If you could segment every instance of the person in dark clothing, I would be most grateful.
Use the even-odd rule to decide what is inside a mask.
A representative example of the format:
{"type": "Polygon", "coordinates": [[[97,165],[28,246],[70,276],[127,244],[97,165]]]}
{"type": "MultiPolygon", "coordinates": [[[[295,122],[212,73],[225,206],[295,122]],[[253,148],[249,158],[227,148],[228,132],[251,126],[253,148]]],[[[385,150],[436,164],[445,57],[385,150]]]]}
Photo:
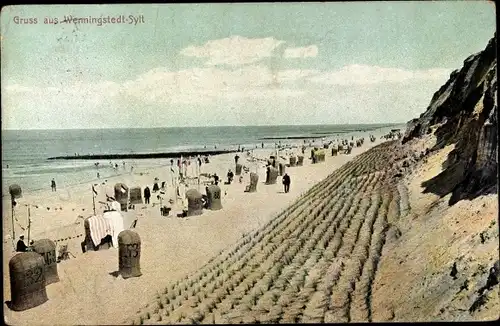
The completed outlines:
{"type": "Polygon", "coordinates": [[[20,238],[17,243],[16,250],[18,252],[26,252],[28,248],[24,242],[24,235],[21,235],[20,238]]]}
{"type": "Polygon", "coordinates": [[[146,186],[146,188],[144,190],[145,204],[149,204],[150,202],[151,192],[148,186],[146,186]]]}
{"type": "Polygon", "coordinates": [[[219,180],[219,176],[216,174],[213,175],[214,179],[214,184],[217,185],[218,185],[219,180]]]}
{"type": "Polygon", "coordinates": [[[56,191],[56,183],[54,179],[52,179],[51,184],[52,191],[56,191]]]}
{"type": "Polygon", "coordinates": [[[232,184],[231,183],[234,177],[234,173],[231,170],[230,168],[227,174],[228,182],[228,184],[232,184]]]}
{"type": "Polygon", "coordinates": [[[288,193],[290,188],[290,184],[291,182],[290,177],[286,172],[283,177],[283,181],[284,189],[285,193],[288,193]]]}
{"type": "Polygon", "coordinates": [[[235,160],[235,164],[237,164],[240,157],[237,155],[236,154],[234,158],[235,160]]]}
{"type": "Polygon", "coordinates": [[[155,182],[153,188],[153,192],[155,192],[159,191],[159,187],[157,182],[155,182]]]}

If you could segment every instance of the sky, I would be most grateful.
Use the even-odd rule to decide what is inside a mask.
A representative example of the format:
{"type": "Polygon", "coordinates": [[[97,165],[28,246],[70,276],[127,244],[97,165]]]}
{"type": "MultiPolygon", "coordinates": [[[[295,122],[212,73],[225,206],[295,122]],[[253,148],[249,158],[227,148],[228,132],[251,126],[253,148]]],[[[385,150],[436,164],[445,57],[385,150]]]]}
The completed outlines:
{"type": "Polygon", "coordinates": [[[3,7],[1,14],[1,61],[2,129],[142,128],[192,126],[402,123],[420,115],[428,106],[433,94],[447,81],[451,72],[462,67],[467,57],[484,49],[496,30],[494,4],[483,1],[448,1],[416,2],[265,3],[259,4],[162,4],[18,6],[3,7]],[[98,18],[122,18],[122,23],[99,23],[98,18]],[[73,21],[68,18],[93,18],[94,22],[73,21]]]}

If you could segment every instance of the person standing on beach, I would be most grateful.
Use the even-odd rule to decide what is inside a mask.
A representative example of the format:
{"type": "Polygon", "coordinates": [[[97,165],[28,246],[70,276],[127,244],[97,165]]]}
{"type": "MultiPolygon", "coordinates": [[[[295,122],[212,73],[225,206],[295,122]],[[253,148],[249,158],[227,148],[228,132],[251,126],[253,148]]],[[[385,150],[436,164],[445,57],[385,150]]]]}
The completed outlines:
{"type": "Polygon", "coordinates": [[[56,190],[56,183],[54,179],[52,179],[51,184],[51,188],[54,193],[56,190]]]}
{"type": "Polygon", "coordinates": [[[227,175],[228,180],[228,184],[231,184],[234,177],[234,173],[230,170],[232,169],[229,169],[227,175]]]}
{"type": "Polygon", "coordinates": [[[146,188],[144,190],[145,204],[149,204],[150,202],[151,193],[149,188],[147,185],[146,188]]]}
{"type": "Polygon", "coordinates": [[[201,173],[202,160],[200,155],[198,155],[197,160],[198,164],[197,165],[197,169],[196,173],[198,177],[199,177],[199,176],[201,173]]]}
{"type": "Polygon", "coordinates": [[[289,192],[291,180],[290,181],[290,177],[286,172],[283,177],[284,192],[287,193],[289,192]]]}
{"type": "Polygon", "coordinates": [[[240,157],[238,157],[240,156],[236,154],[234,158],[235,162],[235,164],[238,164],[238,161],[240,157]]]}

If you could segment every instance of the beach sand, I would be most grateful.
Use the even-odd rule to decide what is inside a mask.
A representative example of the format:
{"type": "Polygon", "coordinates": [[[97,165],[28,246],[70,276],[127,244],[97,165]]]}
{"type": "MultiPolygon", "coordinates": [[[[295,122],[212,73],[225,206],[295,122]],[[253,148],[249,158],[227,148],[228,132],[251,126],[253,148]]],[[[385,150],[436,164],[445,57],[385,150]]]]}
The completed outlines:
{"type": "MultiPolygon", "coordinates": [[[[245,153],[239,153],[241,163],[260,175],[256,193],[244,193],[245,186],[249,184],[249,174],[244,174],[243,182],[239,184],[237,175],[231,185],[220,184],[221,188],[223,209],[218,211],[205,210],[201,216],[179,218],[175,215],[182,210],[182,203],[175,204],[169,217],[160,216],[159,201],[153,193],[150,205],[135,205],[135,209],[126,213],[126,224],[137,218],[136,232],[140,235],[142,243],[141,262],[142,276],[125,280],[109,274],[118,270],[118,251],[114,248],[82,253],[80,244],[84,237],[83,219],[92,215],[92,182],[86,183],[51,192],[50,190],[27,194],[20,198],[15,208],[16,242],[19,234],[24,234],[27,242],[27,204],[30,204],[31,224],[30,239],[47,239],[58,240],[56,245],[67,244],[70,252],[76,257],[58,264],[59,282],[47,286],[48,301],[40,306],[21,312],[13,312],[4,304],[6,322],[10,324],[111,324],[120,323],[140,308],[167,285],[188,274],[196,271],[222,250],[233,244],[244,235],[267,223],[312,186],[361,153],[381,142],[379,133],[370,132],[378,139],[372,144],[366,132],[364,146],[354,149],[350,155],[340,155],[333,157],[328,150],[325,162],[314,164],[308,159],[310,148],[305,151],[304,166],[287,168],[291,181],[290,193],[284,194],[280,176],[275,185],[265,185],[265,163],[247,162],[245,153]]],[[[154,178],[167,182],[166,198],[174,198],[170,177],[170,161],[165,159],[165,165],[158,168],[141,168],[140,164],[133,174],[128,172],[99,182],[97,186],[96,210],[99,215],[103,208],[98,201],[105,201],[105,194],[113,195],[113,185],[121,181],[130,187],[147,185],[152,189],[154,178]]],[[[10,200],[4,200],[4,300],[10,300],[8,261],[14,255],[11,234],[11,217],[10,200]]],[[[211,157],[210,164],[202,164],[201,173],[217,173],[224,182],[228,168],[234,170],[234,154],[224,154],[211,157]]],[[[273,149],[255,149],[254,156],[268,158],[273,149]]],[[[204,193],[204,186],[200,185],[200,192],[204,193]]],[[[296,154],[301,150],[293,149],[296,154]]],[[[197,189],[197,184],[191,187],[197,189]]]]}

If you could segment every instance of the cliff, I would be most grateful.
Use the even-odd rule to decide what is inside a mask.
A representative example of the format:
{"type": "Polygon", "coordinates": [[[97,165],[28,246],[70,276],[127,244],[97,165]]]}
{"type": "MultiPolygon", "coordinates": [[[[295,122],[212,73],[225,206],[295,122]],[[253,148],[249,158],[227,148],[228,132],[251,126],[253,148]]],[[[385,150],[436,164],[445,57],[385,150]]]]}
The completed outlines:
{"type": "Polygon", "coordinates": [[[394,205],[393,211],[402,213],[388,222],[387,235],[375,278],[371,297],[373,321],[475,321],[498,320],[500,308],[499,287],[500,276],[497,180],[497,110],[496,33],[483,51],[466,59],[462,68],[453,72],[448,80],[434,95],[426,111],[419,118],[409,121],[403,141],[392,150],[404,153],[396,164],[399,205],[394,205]]]}
{"type": "Polygon", "coordinates": [[[450,154],[445,164],[445,170],[439,175],[425,183],[426,191],[437,193],[442,197],[451,192],[450,205],[464,198],[472,199],[482,194],[496,193],[497,167],[498,163],[497,150],[497,84],[496,33],[484,50],[467,58],[462,68],[451,73],[450,78],[434,95],[427,109],[419,118],[409,121],[403,143],[432,132],[433,129],[437,138],[437,143],[431,151],[439,150],[448,145],[455,144],[455,148],[450,154]]]}

